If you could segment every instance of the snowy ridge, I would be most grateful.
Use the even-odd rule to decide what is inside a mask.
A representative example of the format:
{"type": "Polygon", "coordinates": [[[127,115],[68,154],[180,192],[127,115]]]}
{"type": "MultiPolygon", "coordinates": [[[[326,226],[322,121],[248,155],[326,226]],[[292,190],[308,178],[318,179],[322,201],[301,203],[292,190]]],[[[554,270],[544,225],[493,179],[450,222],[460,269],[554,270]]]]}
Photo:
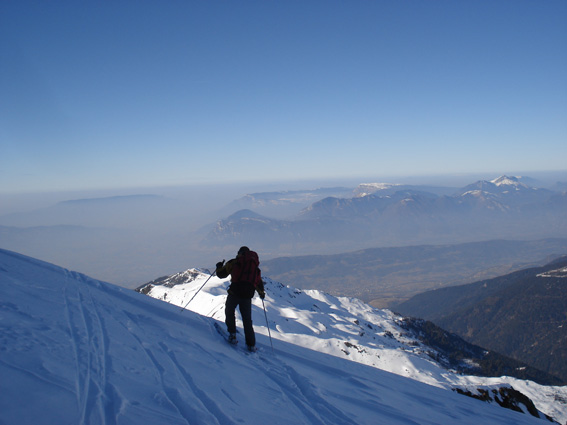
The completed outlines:
{"type": "Polygon", "coordinates": [[[393,188],[403,185],[399,184],[385,183],[363,183],[358,185],[358,186],[354,191],[355,197],[364,197],[376,193],[376,192],[393,188]]]}
{"type": "MultiPolygon", "coordinates": [[[[503,387],[512,387],[529,397],[539,409],[549,415],[567,419],[567,387],[549,387],[511,377],[491,378],[461,375],[445,369],[431,358],[431,347],[424,346],[409,332],[403,327],[403,318],[387,310],[376,309],[355,298],[337,297],[315,290],[301,290],[264,278],[267,292],[265,304],[269,312],[270,327],[273,339],[310,348],[319,352],[363,364],[447,390],[458,390],[478,395],[486,391],[499,391],[503,387]],[[556,399],[562,399],[565,403],[558,403],[556,399]]],[[[224,320],[224,296],[230,280],[213,277],[191,303],[189,309],[220,321],[224,320]]],[[[183,306],[210,275],[204,274],[200,279],[173,287],[165,286],[152,286],[147,295],[183,306]]],[[[253,301],[255,328],[259,334],[268,335],[263,316],[261,300],[256,297],[253,301]]]]}
{"type": "MultiPolygon", "coordinates": [[[[450,424],[540,424],[542,420],[477,400],[362,364],[299,345],[293,335],[329,335],[329,346],[333,346],[335,336],[347,331],[354,339],[365,315],[382,314],[384,334],[395,327],[388,319],[389,313],[363,312],[358,324],[341,317],[342,312],[356,307],[353,300],[332,298],[320,293],[295,290],[268,282],[267,306],[276,352],[271,351],[256,301],[253,316],[257,326],[260,351],[249,356],[231,348],[214,329],[214,317],[220,316],[225,282],[213,277],[189,307],[200,314],[110,284],[5,250],[0,250],[0,282],[2,293],[0,304],[1,349],[0,366],[0,423],[5,424],[245,424],[450,424]],[[335,312],[335,322],[323,322],[318,309],[335,312]],[[286,318],[276,318],[278,301],[286,318]],[[287,333],[290,342],[285,341],[276,326],[287,333]],[[314,310],[299,307],[312,305],[314,310]],[[301,328],[310,323],[310,330],[301,328]]],[[[186,303],[208,276],[201,274],[189,283],[174,285],[166,298],[186,303]]],[[[567,398],[562,388],[536,386],[536,390],[567,398]]],[[[552,414],[554,404],[539,409],[552,414]]]]}
{"type": "Polygon", "coordinates": [[[560,278],[567,278],[567,267],[566,267],[554,270],[544,273],[536,275],[539,277],[560,278]]]}

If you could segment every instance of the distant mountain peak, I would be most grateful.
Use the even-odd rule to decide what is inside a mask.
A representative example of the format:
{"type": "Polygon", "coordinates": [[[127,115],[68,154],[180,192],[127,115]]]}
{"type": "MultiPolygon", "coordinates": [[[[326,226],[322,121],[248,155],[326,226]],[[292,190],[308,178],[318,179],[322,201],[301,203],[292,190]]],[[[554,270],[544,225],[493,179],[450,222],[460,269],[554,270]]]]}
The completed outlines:
{"type": "Polygon", "coordinates": [[[373,194],[379,191],[385,190],[401,186],[401,184],[389,183],[363,183],[358,185],[358,187],[354,191],[354,195],[357,197],[363,197],[368,195],[373,194]]]}
{"type": "Polygon", "coordinates": [[[492,180],[481,180],[467,186],[460,191],[461,195],[469,194],[474,191],[479,191],[494,194],[500,196],[520,196],[524,195],[531,196],[546,195],[544,190],[533,187],[523,182],[526,178],[519,176],[511,176],[504,175],[492,180]]]}
{"type": "Polygon", "coordinates": [[[523,187],[528,188],[528,186],[520,181],[522,177],[510,176],[503,175],[491,181],[491,183],[495,184],[497,186],[510,186],[523,187]]]}
{"type": "Polygon", "coordinates": [[[227,220],[236,220],[249,218],[256,219],[265,218],[265,217],[249,209],[243,209],[236,212],[228,217],[227,220]]]}

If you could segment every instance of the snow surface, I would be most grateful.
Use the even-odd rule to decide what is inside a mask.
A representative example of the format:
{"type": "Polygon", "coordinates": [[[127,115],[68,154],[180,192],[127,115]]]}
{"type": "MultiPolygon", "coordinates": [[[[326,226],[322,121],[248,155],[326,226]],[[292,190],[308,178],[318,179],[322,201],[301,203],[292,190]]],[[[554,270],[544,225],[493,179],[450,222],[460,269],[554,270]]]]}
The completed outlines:
{"type": "MultiPolygon", "coordinates": [[[[231,346],[215,331],[214,322],[222,316],[226,282],[213,277],[184,312],[180,307],[18,254],[0,249],[0,325],[1,329],[0,384],[0,424],[358,424],[541,424],[542,420],[454,393],[433,366],[394,347],[401,342],[389,336],[379,337],[374,341],[381,357],[371,356],[383,368],[397,369],[394,373],[341,357],[342,348],[355,358],[357,350],[344,344],[344,333],[351,334],[353,346],[360,336],[359,326],[376,319],[377,335],[396,331],[391,313],[373,309],[355,300],[331,297],[316,291],[297,291],[268,281],[266,303],[274,348],[272,352],[260,299],[256,299],[253,313],[260,351],[252,354],[231,346]],[[431,385],[415,380],[418,374],[430,375],[431,385]],[[360,317],[358,325],[345,317],[345,311],[360,317]]],[[[208,276],[199,273],[191,282],[170,288],[168,299],[185,305],[208,276]]],[[[526,381],[525,386],[565,396],[564,387],[540,387],[526,381]]],[[[554,405],[537,406],[549,414],[554,405]]]]}
{"type": "Polygon", "coordinates": [[[567,267],[563,267],[565,268],[562,268],[550,271],[540,274],[536,275],[539,277],[544,277],[563,278],[567,278],[567,267]]]}
{"type": "Polygon", "coordinates": [[[390,189],[397,186],[401,186],[401,184],[383,183],[363,183],[359,184],[355,191],[357,197],[364,197],[375,193],[379,191],[384,190],[390,189]]]}

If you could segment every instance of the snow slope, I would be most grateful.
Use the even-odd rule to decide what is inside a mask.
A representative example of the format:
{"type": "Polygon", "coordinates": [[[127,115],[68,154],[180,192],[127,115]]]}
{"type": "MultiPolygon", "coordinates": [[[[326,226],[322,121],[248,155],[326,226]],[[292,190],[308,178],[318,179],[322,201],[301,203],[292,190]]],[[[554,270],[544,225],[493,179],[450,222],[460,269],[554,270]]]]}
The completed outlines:
{"type": "MultiPolygon", "coordinates": [[[[223,281],[212,279],[190,306],[198,313],[170,304],[36,260],[0,249],[0,351],[0,424],[318,424],[540,424],[542,420],[457,394],[441,387],[429,385],[373,367],[317,351],[299,344],[304,325],[293,323],[293,315],[299,312],[290,306],[283,321],[296,330],[297,340],[290,331],[285,338],[273,328],[274,353],[262,327],[258,328],[259,353],[250,354],[228,345],[215,331],[212,317],[220,314],[219,299],[224,292],[223,281]]],[[[200,274],[195,280],[187,284],[182,298],[186,303],[204,280],[200,274]]],[[[254,319],[259,325],[264,317],[255,305],[254,319]]],[[[269,287],[268,314],[276,301],[269,287]]]]}
{"type": "MultiPolygon", "coordinates": [[[[265,304],[270,314],[269,319],[272,336],[279,341],[311,348],[317,351],[360,363],[448,390],[457,388],[477,394],[479,388],[492,390],[502,387],[511,387],[528,396],[539,410],[563,422],[567,423],[567,387],[551,387],[511,377],[490,378],[460,375],[447,370],[432,359],[431,353],[433,349],[420,343],[415,336],[402,327],[403,318],[387,310],[376,309],[355,298],[337,297],[315,290],[301,290],[264,278],[267,290],[265,304]]],[[[210,276],[208,272],[191,269],[159,280],[144,287],[147,295],[184,307],[190,301],[188,308],[203,315],[224,321],[224,302],[229,280],[212,277],[192,301],[194,295],[210,276]]],[[[257,333],[268,335],[261,301],[257,296],[253,301],[253,311],[257,333]]]]}

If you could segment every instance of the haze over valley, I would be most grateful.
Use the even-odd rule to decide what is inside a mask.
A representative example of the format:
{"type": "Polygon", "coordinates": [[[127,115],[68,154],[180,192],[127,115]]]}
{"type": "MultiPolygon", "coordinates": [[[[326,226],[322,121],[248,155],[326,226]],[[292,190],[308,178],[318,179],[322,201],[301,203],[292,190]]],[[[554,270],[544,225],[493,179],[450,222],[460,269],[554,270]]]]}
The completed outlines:
{"type": "Polygon", "coordinates": [[[267,186],[278,190],[247,192],[240,185],[161,189],[145,192],[116,192],[109,196],[98,193],[90,198],[62,199],[42,206],[2,215],[0,219],[0,247],[59,264],[126,287],[134,287],[144,282],[194,266],[210,268],[220,259],[232,257],[240,245],[249,245],[260,253],[262,263],[272,275],[301,287],[322,289],[338,295],[350,295],[383,306],[431,288],[470,282],[482,277],[491,277],[528,265],[542,265],[550,256],[564,254],[567,235],[566,196],[557,180],[541,180],[500,176],[489,180],[483,179],[463,184],[462,179],[450,178],[420,185],[413,180],[373,184],[329,185],[316,188],[290,183],[286,191],[275,185],[267,186]],[[332,263],[346,266],[340,274],[333,272],[332,263]]]}

